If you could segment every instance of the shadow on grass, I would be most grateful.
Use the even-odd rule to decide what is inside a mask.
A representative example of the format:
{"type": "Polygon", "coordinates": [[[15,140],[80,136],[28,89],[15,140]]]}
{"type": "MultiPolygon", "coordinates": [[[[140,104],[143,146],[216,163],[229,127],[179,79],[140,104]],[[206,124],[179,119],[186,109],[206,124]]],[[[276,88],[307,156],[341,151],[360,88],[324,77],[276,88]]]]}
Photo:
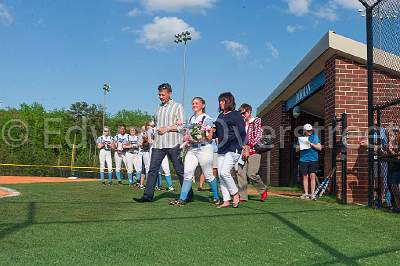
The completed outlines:
{"type": "MultiPolygon", "coordinates": [[[[172,192],[165,192],[161,194],[155,196],[153,201],[156,202],[160,200],[165,198],[174,199],[179,198],[179,194],[172,192]]],[[[205,202],[209,202],[209,201],[208,197],[207,197],[194,193],[193,197],[193,201],[205,202]]]]}
{"type": "MultiPolygon", "coordinates": [[[[356,256],[350,257],[352,261],[355,261],[350,265],[360,265],[355,262],[358,260],[365,259],[379,256],[397,252],[400,251],[400,247],[399,246],[397,247],[391,247],[385,248],[370,252],[366,253],[356,256]]],[[[335,259],[334,260],[330,260],[325,262],[320,262],[313,264],[309,264],[312,266],[319,266],[337,264],[339,261],[335,259]]]]}
{"type": "MultiPolygon", "coordinates": [[[[27,214],[26,221],[23,223],[13,225],[0,231],[0,240],[10,235],[26,228],[32,225],[72,224],[108,223],[119,222],[138,222],[182,220],[190,220],[206,218],[230,218],[238,216],[253,216],[268,215],[275,218],[281,223],[285,225],[293,231],[300,235],[302,238],[307,239],[320,248],[331,255],[333,259],[328,261],[312,264],[315,265],[326,265],[335,264],[339,262],[348,265],[360,265],[357,260],[383,255],[399,251],[400,247],[390,247],[373,251],[355,256],[349,256],[332,247],[313,236],[297,225],[282,216],[282,214],[300,213],[332,211],[339,211],[348,210],[342,208],[301,210],[294,211],[274,212],[247,206],[241,207],[247,209],[254,211],[250,213],[237,212],[236,210],[231,213],[225,213],[214,215],[207,215],[179,217],[159,217],[128,219],[100,220],[59,221],[37,222],[35,220],[35,216],[38,202],[28,202],[27,209],[27,214]]],[[[104,204],[104,202],[90,202],[94,204],[104,204]]],[[[165,193],[164,197],[169,197],[171,193],[165,193]]],[[[88,204],[87,202],[79,204],[88,204]]],[[[59,202],[64,204],[66,202],[59,202]]],[[[205,198],[200,196],[198,197],[205,198]]]]}
{"type": "Polygon", "coordinates": [[[255,208],[250,207],[246,206],[246,208],[257,211],[265,212],[265,213],[270,215],[304,238],[307,239],[331,255],[334,259],[330,261],[321,263],[311,264],[314,265],[322,265],[337,264],[338,262],[342,263],[346,265],[361,265],[356,261],[365,258],[374,257],[395,252],[399,251],[400,247],[391,247],[379,250],[374,251],[356,256],[348,256],[318,239],[305,231],[305,230],[281,216],[280,214],[285,214],[285,212],[277,213],[255,208]]]}
{"type": "Polygon", "coordinates": [[[1,231],[0,232],[0,239],[1,239],[9,235],[24,229],[30,226],[31,225],[35,224],[36,202],[29,202],[27,208],[27,215],[25,223],[15,224],[14,225],[1,231]]]}
{"type": "MultiPolygon", "coordinates": [[[[15,224],[5,223],[0,225],[11,226],[0,231],[0,239],[1,239],[20,230],[22,230],[32,225],[68,224],[78,224],[101,223],[128,222],[140,222],[157,221],[190,220],[206,218],[229,218],[239,216],[249,216],[270,215],[274,213],[262,210],[258,212],[244,213],[235,211],[231,213],[225,213],[214,215],[210,215],[171,217],[155,217],[147,218],[125,219],[94,220],[63,221],[35,222],[35,215],[38,204],[61,204],[65,206],[66,202],[9,202],[9,204],[28,204],[27,211],[27,217],[25,223],[15,224]]],[[[310,210],[290,211],[280,212],[284,214],[293,213],[321,212],[326,211],[340,211],[344,209],[312,209],[310,210]]],[[[118,203],[135,204],[131,202],[78,202],[73,203],[71,202],[67,204],[85,205],[96,204],[102,205],[107,204],[114,204],[118,203]]],[[[165,193],[164,197],[169,197],[172,193],[165,193]]],[[[195,198],[206,199],[206,197],[198,196],[195,198]]],[[[150,205],[154,205],[154,203],[147,203],[150,205]]],[[[248,207],[246,208],[253,209],[248,207]]]]}

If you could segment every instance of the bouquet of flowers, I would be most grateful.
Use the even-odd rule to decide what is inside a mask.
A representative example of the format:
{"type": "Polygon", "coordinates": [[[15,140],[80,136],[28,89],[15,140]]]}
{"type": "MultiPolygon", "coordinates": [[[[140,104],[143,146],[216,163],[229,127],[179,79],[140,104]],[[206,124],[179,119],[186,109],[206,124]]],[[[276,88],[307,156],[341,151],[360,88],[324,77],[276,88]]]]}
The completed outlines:
{"type": "Polygon", "coordinates": [[[189,148],[191,142],[192,143],[200,143],[205,140],[206,140],[208,132],[212,129],[211,126],[203,124],[204,123],[199,122],[194,124],[186,125],[184,128],[184,142],[181,147],[184,148],[189,148]]]}
{"type": "Polygon", "coordinates": [[[190,135],[194,143],[195,142],[199,142],[205,138],[206,136],[206,131],[203,126],[202,124],[194,124],[190,132],[190,135]]]}

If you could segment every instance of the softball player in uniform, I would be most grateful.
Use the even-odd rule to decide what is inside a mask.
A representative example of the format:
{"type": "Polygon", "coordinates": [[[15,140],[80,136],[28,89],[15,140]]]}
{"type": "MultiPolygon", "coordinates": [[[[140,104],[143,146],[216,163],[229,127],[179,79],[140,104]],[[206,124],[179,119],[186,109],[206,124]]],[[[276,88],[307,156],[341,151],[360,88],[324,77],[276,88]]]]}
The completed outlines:
{"type": "MultiPolygon", "coordinates": [[[[163,160],[160,168],[159,173],[158,179],[156,183],[155,189],[157,190],[161,190],[162,186],[162,173],[164,173],[168,189],[168,191],[173,191],[175,190],[172,183],[171,175],[170,170],[168,157],[166,156],[163,160]]],[[[156,133],[155,125],[154,122],[149,122],[147,126],[147,134],[151,140],[154,140],[156,133]]],[[[150,159],[151,157],[151,148],[150,150],[150,159]]],[[[149,168],[150,166],[150,161],[149,163],[149,168]]],[[[152,142],[153,141],[149,142],[152,143],[152,142]]]]}
{"type": "Polygon", "coordinates": [[[130,127],[130,133],[128,136],[127,142],[124,144],[124,148],[127,149],[126,153],[126,157],[128,177],[129,184],[132,188],[134,182],[135,183],[139,183],[140,182],[142,167],[142,155],[140,151],[140,148],[142,141],[140,134],[138,137],[136,129],[132,127],[131,129],[130,127]],[[133,169],[135,169],[136,173],[135,180],[133,180],[133,169]]]}
{"type": "Polygon", "coordinates": [[[193,126],[201,125],[205,133],[206,137],[199,137],[199,139],[193,140],[191,135],[185,135],[185,144],[188,145],[189,149],[185,156],[184,167],[184,179],[179,199],[169,203],[172,205],[185,205],[189,192],[192,187],[192,178],[198,165],[200,165],[207,182],[209,183],[211,191],[213,195],[213,204],[219,204],[218,184],[216,179],[213,174],[213,157],[214,150],[211,144],[213,131],[212,130],[214,123],[210,116],[205,113],[205,102],[203,98],[199,97],[195,97],[192,102],[192,107],[194,114],[188,121],[189,128],[193,128],[193,126]]]}
{"type": "Polygon", "coordinates": [[[162,187],[162,173],[164,173],[165,178],[168,189],[168,191],[173,191],[175,190],[172,183],[171,175],[170,170],[169,161],[167,156],[165,156],[162,162],[161,167],[159,172],[158,185],[159,189],[163,188],[162,187]]]}
{"type": "Polygon", "coordinates": [[[126,150],[124,147],[128,140],[128,134],[126,134],[126,126],[124,125],[119,125],[118,129],[119,133],[119,134],[114,137],[113,141],[115,151],[114,156],[115,163],[116,169],[116,175],[118,182],[118,184],[122,184],[121,174],[121,170],[122,162],[123,161],[126,168],[128,168],[127,164],[126,155],[126,150]]]}
{"type": "Polygon", "coordinates": [[[111,150],[111,146],[113,142],[113,138],[109,135],[110,133],[109,128],[105,127],[103,130],[103,135],[97,138],[97,146],[100,150],[99,154],[100,168],[100,180],[104,186],[105,184],[104,178],[105,174],[104,175],[105,168],[105,163],[106,165],[107,163],[109,184],[111,185],[112,183],[112,161],[111,150]]]}
{"type": "Polygon", "coordinates": [[[150,155],[151,143],[151,139],[149,139],[146,128],[146,126],[141,127],[142,146],[141,145],[142,160],[143,164],[142,165],[144,168],[144,172],[142,167],[142,176],[140,182],[140,189],[144,189],[145,177],[148,173],[150,165],[150,159],[151,159],[150,155]]]}

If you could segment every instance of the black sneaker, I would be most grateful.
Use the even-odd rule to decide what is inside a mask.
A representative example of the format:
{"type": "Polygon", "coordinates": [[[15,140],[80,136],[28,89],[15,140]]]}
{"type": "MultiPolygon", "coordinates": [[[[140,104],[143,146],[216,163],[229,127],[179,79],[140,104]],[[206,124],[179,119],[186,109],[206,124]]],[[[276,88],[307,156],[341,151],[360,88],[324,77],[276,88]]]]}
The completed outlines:
{"type": "Polygon", "coordinates": [[[100,183],[102,183],[102,185],[106,185],[106,182],[104,181],[100,183]]]}
{"type": "Polygon", "coordinates": [[[133,198],[133,202],[134,201],[138,203],[144,203],[151,202],[153,201],[148,199],[141,197],[143,198],[133,198]]]}
{"type": "Polygon", "coordinates": [[[109,181],[108,186],[112,186],[113,184],[114,183],[110,182],[109,181]]]}
{"type": "Polygon", "coordinates": [[[122,181],[118,181],[118,185],[123,185],[122,181]]]}

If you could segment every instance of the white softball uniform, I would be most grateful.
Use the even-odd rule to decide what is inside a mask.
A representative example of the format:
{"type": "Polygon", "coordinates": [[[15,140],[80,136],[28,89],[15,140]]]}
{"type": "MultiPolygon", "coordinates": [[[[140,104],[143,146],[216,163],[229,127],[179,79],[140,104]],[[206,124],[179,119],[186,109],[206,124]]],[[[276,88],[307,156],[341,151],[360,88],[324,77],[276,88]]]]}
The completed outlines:
{"type": "MultiPolygon", "coordinates": [[[[198,144],[193,144],[187,153],[185,157],[184,166],[184,180],[191,180],[195,173],[196,168],[200,164],[202,170],[205,177],[208,182],[212,182],[215,178],[213,175],[213,158],[214,150],[213,146],[206,140],[198,144]]],[[[209,115],[205,114],[197,116],[193,116],[189,119],[188,123],[192,125],[201,123],[209,126],[213,126],[213,121],[209,115]]]]}
{"type": "Polygon", "coordinates": [[[126,151],[126,155],[127,169],[128,173],[133,173],[133,167],[136,171],[137,172],[141,172],[142,170],[142,154],[139,149],[139,142],[141,141],[141,137],[129,135],[126,144],[129,144],[134,146],[126,151]]]}
{"type": "Polygon", "coordinates": [[[169,176],[171,175],[170,170],[169,161],[167,156],[165,156],[162,162],[160,171],[160,173],[162,168],[162,172],[163,170],[165,176],[169,176]]]}
{"type": "Polygon", "coordinates": [[[118,135],[114,137],[114,141],[116,144],[116,150],[114,154],[114,156],[116,172],[120,172],[121,171],[122,161],[123,161],[126,168],[128,169],[128,164],[126,158],[126,150],[122,148],[124,144],[127,143],[129,134],[128,136],[128,134],[123,135],[119,134],[118,135]]]}
{"type": "MultiPolygon", "coordinates": [[[[152,151],[151,145],[153,144],[149,143],[150,147],[148,151],[146,150],[142,151],[142,157],[144,166],[146,171],[146,175],[147,175],[150,167],[151,157],[151,149],[152,151]]],[[[162,162],[159,172],[164,172],[165,176],[169,176],[171,175],[168,157],[166,156],[165,156],[162,162]]],[[[147,131],[147,135],[151,137],[154,141],[154,139],[156,133],[154,128],[152,128],[147,131]]]]}
{"type": "Polygon", "coordinates": [[[103,136],[105,135],[98,137],[96,143],[99,144],[103,143],[105,145],[104,147],[100,149],[99,155],[100,167],[100,172],[104,172],[105,170],[105,164],[107,164],[108,172],[112,174],[112,162],[111,149],[111,145],[114,139],[110,136],[103,136]]]}

